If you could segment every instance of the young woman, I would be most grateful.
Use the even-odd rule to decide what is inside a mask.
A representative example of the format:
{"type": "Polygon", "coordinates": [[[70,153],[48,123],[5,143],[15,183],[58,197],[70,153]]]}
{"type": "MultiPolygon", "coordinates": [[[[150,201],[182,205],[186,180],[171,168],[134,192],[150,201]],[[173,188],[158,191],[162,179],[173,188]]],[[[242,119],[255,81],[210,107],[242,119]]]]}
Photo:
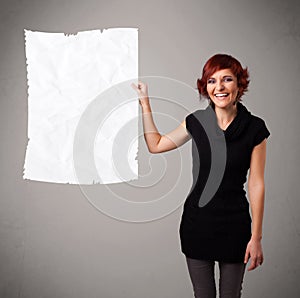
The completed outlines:
{"type": "Polygon", "coordinates": [[[250,259],[248,270],[252,270],[263,263],[263,254],[261,242],[264,205],[264,172],[266,156],[266,139],[270,134],[263,120],[251,114],[241,102],[241,97],[248,88],[249,80],[247,68],[243,69],[239,61],[231,56],[223,54],[217,54],[210,58],[204,66],[201,79],[196,80],[200,96],[208,98],[210,105],[204,110],[198,110],[188,115],[178,127],[166,135],[161,135],[154,124],[148,95],[147,84],[139,81],[138,86],[132,84],[133,88],[137,91],[142,109],[144,133],[145,140],[151,153],[159,153],[175,149],[192,139],[193,175],[193,186],[185,201],[180,226],[181,249],[185,255],[190,276],[196,298],[207,298],[216,297],[214,266],[218,261],[220,272],[219,289],[220,297],[225,298],[241,297],[242,284],[246,265],[250,259]],[[226,162],[224,166],[224,173],[220,184],[216,192],[205,206],[199,207],[199,200],[207,182],[210,170],[212,157],[210,144],[207,133],[202,125],[208,115],[213,115],[214,122],[206,125],[215,125],[216,137],[221,135],[225,141],[226,149],[226,162]],[[249,205],[244,188],[249,168],[248,189],[252,218],[250,216],[249,205]]]}

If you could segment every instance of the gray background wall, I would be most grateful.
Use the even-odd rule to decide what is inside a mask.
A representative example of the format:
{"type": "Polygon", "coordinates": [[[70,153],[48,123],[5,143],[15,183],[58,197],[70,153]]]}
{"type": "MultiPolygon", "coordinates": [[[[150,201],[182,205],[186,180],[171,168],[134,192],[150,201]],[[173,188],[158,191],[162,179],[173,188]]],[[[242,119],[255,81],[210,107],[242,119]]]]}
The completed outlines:
{"type": "MultiPolygon", "coordinates": [[[[255,271],[246,273],[244,285],[244,297],[276,298],[287,297],[299,297],[300,208],[298,191],[300,171],[298,154],[299,150],[299,74],[300,70],[299,53],[300,38],[299,17],[300,11],[298,1],[247,1],[243,0],[177,1],[121,1],[113,0],[107,1],[1,0],[0,16],[1,52],[0,94],[1,98],[0,120],[1,134],[0,260],[0,297],[54,298],[109,297],[143,298],[162,297],[180,298],[193,296],[184,257],[181,253],[178,230],[182,207],[161,219],[142,223],[125,222],[105,215],[90,204],[78,186],[54,184],[23,180],[22,175],[27,139],[27,91],[23,29],[52,32],[74,32],[93,29],[116,27],[139,27],[139,74],[170,77],[194,87],[205,61],[212,55],[218,52],[229,53],[241,60],[244,65],[249,67],[251,78],[250,91],[244,99],[245,105],[255,114],[264,118],[272,134],[268,142],[268,154],[266,170],[266,204],[263,242],[265,257],[265,264],[255,271]]],[[[142,171],[149,171],[149,155],[141,136],[139,157],[142,171]]],[[[171,152],[164,155],[167,159],[166,178],[179,174],[173,170],[172,159],[177,153],[171,152]]],[[[114,186],[114,191],[131,195],[133,200],[139,200],[133,189],[121,184],[114,186]]],[[[168,110],[181,120],[185,114],[174,105],[168,110]]],[[[161,182],[152,192],[163,193],[167,191],[161,182]]],[[[162,104],[153,98],[153,109],[158,112],[162,104]]],[[[157,126],[163,131],[169,128],[158,119],[157,126]]],[[[191,177],[187,175],[180,183],[189,186],[191,177]]],[[[182,152],[187,159],[190,144],[186,144],[182,152]]],[[[160,164],[160,157],[153,157],[152,165],[160,164]]],[[[98,186],[99,193],[107,194],[104,186],[98,186]]],[[[151,198],[152,189],[145,189],[145,193],[151,198]]],[[[193,98],[196,109],[197,100],[193,98]]]]}

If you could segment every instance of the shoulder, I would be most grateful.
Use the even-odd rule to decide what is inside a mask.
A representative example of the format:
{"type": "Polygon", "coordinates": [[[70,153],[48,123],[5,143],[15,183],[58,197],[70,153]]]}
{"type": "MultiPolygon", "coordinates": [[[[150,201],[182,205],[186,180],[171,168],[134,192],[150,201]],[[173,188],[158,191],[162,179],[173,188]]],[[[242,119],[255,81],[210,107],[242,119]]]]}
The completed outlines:
{"type": "Polygon", "coordinates": [[[203,114],[204,114],[205,110],[201,109],[197,109],[199,110],[196,110],[187,115],[186,118],[190,118],[189,119],[193,117],[197,117],[203,114]]]}
{"type": "Polygon", "coordinates": [[[201,123],[200,119],[205,115],[205,110],[194,110],[196,111],[192,112],[186,116],[185,121],[186,127],[189,132],[191,132],[193,128],[200,125],[201,127],[201,123]]]}
{"type": "Polygon", "coordinates": [[[253,146],[255,146],[262,142],[264,139],[269,137],[270,136],[270,132],[268,128],[267,127],[266,122],[260,117],[255,115],[251,115],[251,119],[249,124],[248,131],[249,135],[251,135],[253,139],[253,146]]]}
{"type": "Polygon", "coordinates": [[[267,129],[267,125],[265,121],[265,120],[258,116],[251,114],[251,117],[249,125],[250,129],[256,131],[262,129],[267,129]]]}
{"type": "Polygon", "coordinates": [[[264,119],[256,115],[252,114],[251,115],[251,122],[252,120],[253,124],[258,125],[263,125],[261,124],[265,123],[264,119]]]}
{"type": "Polygon", "coordinates": [[[199,120],[197,121],[198,123],[200,119],[205,119],[206,116],[207,118],[207,114],[209,114],[208,108],[204,109],[200,109],[196,110],[193,112],[192,112],[186,116],[186,121],[190,121],[199,120]]]}

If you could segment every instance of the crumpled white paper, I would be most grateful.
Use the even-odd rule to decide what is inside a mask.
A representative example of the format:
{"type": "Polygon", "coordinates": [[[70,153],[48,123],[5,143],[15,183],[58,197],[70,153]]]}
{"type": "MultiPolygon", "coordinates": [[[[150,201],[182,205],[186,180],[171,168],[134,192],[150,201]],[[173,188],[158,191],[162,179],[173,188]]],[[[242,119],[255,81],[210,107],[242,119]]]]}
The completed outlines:
{"type": "MultiPolygon", "coordinates": [[[[54,33],[36,32],[25,30],[25,49],[27,64],[28,94],[28,143],[25,160],[23,178],[33,180],[49,182],[78,184],[109,183],[128,181],[138,178],[138,162],[136,158],[138,150],[138,100],[132,100],[127,103],[123,98],[119,100],[126,104],[118,105],[116,100],[113,104],[109,97],[101,96],[110,88],[130,79],[136,83],[138,76],[138,28],[112,28],[110,29],[85,31],[79,32],[75,35],[66,35],[62,33],[54,33]],[[102,123],[93,144],[95,152],[94,159],[97,174],[83,175],[90,172],[90,164],[82,161],[80,165],[80,176],[88,177],[82,181],[78,181],[78,169],[74,169],[73,147],[75,134],[85,123],[80,122],[81,117],[94,102],[98,98],[97,108],[100,116],[106,119],[97,119],[102,123]],[[130,149],[125,152],[118,138],[118,146],[114,146],[114,139],[122,128],[126,126],[130,122],[130,137],[135,137],[136,141],[130,144],[130,149]],[[128,165],[130,169],[124,177],[117,171],[114,161],[128,165]],[[110,116],[102,113],[114,109],[110,116]]],[[[126,95],[133,98],[136,94],[128,81],[128,91],[126,95]]],[[[76,152],[85,151],[85,144],[76,145],[76,152]]],[[[122,134],[125,141],[127,132],[123,129],[122,134]]],[[[85,127],[87,135],[90,127],[85,127]]]]}

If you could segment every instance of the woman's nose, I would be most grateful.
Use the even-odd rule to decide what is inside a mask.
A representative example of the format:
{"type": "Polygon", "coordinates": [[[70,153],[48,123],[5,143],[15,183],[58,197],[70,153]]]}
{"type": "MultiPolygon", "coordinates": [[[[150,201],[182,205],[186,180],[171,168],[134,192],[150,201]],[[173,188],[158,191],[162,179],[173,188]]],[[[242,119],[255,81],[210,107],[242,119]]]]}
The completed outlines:
{"type": "Polygon", "coordinates": [[[221,81],[217,81],[216,86],[217,90],[223,90],[224,88],[223,82],[220,80],[221,81]]]}

